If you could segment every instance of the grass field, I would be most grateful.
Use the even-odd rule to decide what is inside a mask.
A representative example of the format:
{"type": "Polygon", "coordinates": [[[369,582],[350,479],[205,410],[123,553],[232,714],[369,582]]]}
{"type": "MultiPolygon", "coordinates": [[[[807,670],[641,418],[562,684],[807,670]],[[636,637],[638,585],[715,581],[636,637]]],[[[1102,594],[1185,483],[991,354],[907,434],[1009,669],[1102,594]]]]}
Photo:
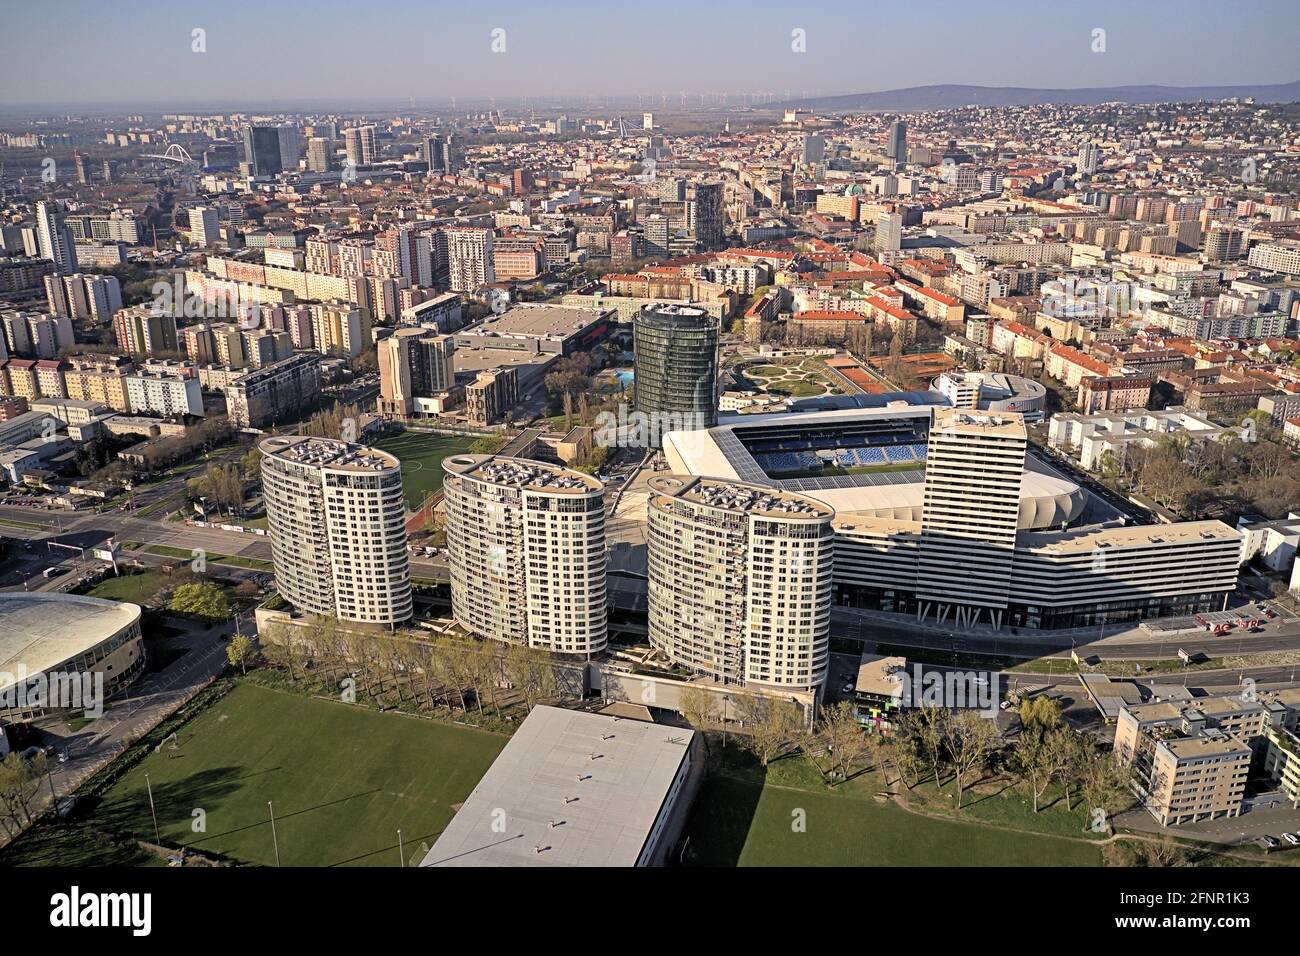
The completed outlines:
{"type": "MultiPolygon", "coordinates": [[[[685,832],[689,837],[687,863],[708,866],[1100,866],[1100,849],[1081,841],[1046,835],[1029,834],[952,820],[934,819],[909,812],[891,802],[876,802],[871,780],[856,781],[828,792],[801,759],[779,761],[764,771],[731,757],[724,771],[710,776],[700,790],[685,832]]],[[[989,822],[1006,823],[1002,813],[971,815],[989,822]]]]}
{"type": "Polygon", "coordinates": [[[89,596],[134,603],[143,605],[168,582],[168,577],[159,571],[151,570],[136,574],[126,574],[116,577],[107,577],[88,592],[89,596]]]}
{"type": "MultiPolygon", "coordinates": [[[[235,555],[236,556],[209,553],[205,555],[205,559],[208,563],[221,564],[255,570],[270,571],[274,569],[272,563],[268,561],[235,555]]],[[[192,551],[165,545],[154,545],[145,548],[145,552],[159,556],[179,558],[185,560],[190,560],[195,557],[192,551]]]]}
{"type": "Polygon", "coordinates": [[[275,856],[267,800],[273,800],[281,864],[286,866],[399,865],[397,830],[402,830],[408,865],[422,855],[421,844],[430,846],[453,814],[452,805],[465,799],[506,742],[506,738],[484,732],[363,709],[242,683],[179,731],[179,748],[150,754],[106,793],[90,824],[153,839],[145,777],[148,773],[163,841],[252,863],[274,866],[275,856]],[[206,814],[206,833],[192,832],[193,811],[200,809],[206,814]]]}
{"type": "Polygon", "coordinates": [[[444,475],[440,462],[447,456],[466,452],[477,439],[473,437],[440,435],[406,431],[395,435],[385,436],[376,442],[375,446],[398,457],[402,465],[403,489],[408,509],[417,510],[428,495],[441,489],[444,475]]]}

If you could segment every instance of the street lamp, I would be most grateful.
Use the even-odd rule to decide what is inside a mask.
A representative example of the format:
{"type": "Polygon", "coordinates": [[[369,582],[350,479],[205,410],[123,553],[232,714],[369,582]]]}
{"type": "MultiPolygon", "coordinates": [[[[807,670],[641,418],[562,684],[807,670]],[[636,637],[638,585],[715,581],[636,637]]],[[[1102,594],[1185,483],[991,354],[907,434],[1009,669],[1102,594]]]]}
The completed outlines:
{"type": "Polygon", "coordinates": [[[145,777],[152,819],[155,830],[156,843],[161,846],[161,841],[154,802],[152,795],[151,784],[149,776],[146,772],[145,777]]]}
{"type": "Polygon", "coordinates": [[[268,799],[268,806],[270,813],[270,819],[275,853],[276,867],[280,867],[280,856],[278,848],[278,840],[276,832],[273,805],[272,801],[268,799]]]}

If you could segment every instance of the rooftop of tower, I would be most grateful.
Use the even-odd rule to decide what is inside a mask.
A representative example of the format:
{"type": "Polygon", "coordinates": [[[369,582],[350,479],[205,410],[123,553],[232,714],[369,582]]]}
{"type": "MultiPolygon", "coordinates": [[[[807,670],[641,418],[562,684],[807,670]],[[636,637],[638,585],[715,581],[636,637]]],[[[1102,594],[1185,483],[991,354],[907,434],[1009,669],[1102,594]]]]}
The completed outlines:
{"type": "Polygon", "coordinates": [[[1013,413],[978,412],[971,410],[954,408],[936,409],[931,431],[958,431],[968,434],[983,434],[1000,436],[1026,438],[1026,433],[1023,416],[1013,413]]]}
{"type": "Polygon", "coordinates": [[[829,506],[805,496],[753,484],[687,476],[667,475],[650,478],[649,485],[653,493],[684,500],[738,513],[754,513],[772,517],[791,517],[817,519],[831,517],[835,514],[829,506]]]}
{"type": "Polygon", "coordinates": [[[399,460],[391,454],[362,445],[329,438],[301,436],[276,436],[263,440],[258,446],[264,453],[297,464],[341,470],[368,471],[379,472],[401,467],[399,460]]]}
{"type": "Polygon", "coordinates": [[[442,467],[449,472],[500,485],[561,493],[584,494],[604,491],[603,483],[589,475],[559,466],[527,459],[486,455],[457,455],[444,459],[442,467]]]}

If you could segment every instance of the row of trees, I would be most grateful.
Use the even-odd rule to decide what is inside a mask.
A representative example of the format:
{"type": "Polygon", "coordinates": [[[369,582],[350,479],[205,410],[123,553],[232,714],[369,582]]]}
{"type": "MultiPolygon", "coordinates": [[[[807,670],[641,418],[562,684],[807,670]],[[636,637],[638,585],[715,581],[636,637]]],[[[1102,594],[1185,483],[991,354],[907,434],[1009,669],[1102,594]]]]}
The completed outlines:
{"type": "MultiPolygon", "coordinates": [[[[1021,730],[1010,747],[1006,747],[993,721],[975,711],[958,711],[929,706],[903,712],[893,723],[891,733],[865,732],[850,702],[841,702],[824,709],[815,725],[808,727],[796,705],[786,700],[738,694],[734,716],[741,730],[740,745],[751,751],[763,766],[788,753],[801,752],[829,784],[844,782],[871,768],[880,772],[887,787],[898,782],[910,790],[929,777],[938,789],[949,779],[955,784],[959,809],[969,788],[995,766],[1010,774],[1030,792],[1036,814],[1053,783],[1061,787],[1069,810],[1077,792],[1089,807],[1105,809],[1107,815],[1129,804],[1123,770],[1090,739],[1064,725],[1057,703],[1046,696],[1025,701],[1020,708],[1021,730]]],[[[687,687],[680,696],[682,714],[694,728],[705,732],[725,729],[718,717],[716,696],[703,688],[687,687]]]]}
{"type": "Polygon", "coordinates": [[[271,624],[262,629],[261,648],[264,658],[296,680],[356,681],[356,689],[375,699],[394,693],[400,704],[410,700],[432,710],[439,706],[483,715],[487,706],[500,718],[503,706],[518,698],[530,709],[539,702],[555,698],[563,692],[550,656],[543,650],[522,645],[490,645],[467,636],[406,631],[395,632],[346,629],[333,620],[320,618],[303,625],[271,624]]]}

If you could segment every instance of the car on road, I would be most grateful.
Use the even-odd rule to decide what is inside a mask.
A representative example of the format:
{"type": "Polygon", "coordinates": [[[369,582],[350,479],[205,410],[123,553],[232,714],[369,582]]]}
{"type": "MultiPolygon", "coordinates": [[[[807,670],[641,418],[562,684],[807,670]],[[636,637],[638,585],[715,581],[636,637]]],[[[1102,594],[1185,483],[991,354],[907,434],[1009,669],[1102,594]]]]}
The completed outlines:
{"type": "Polygon", "coordinates": [[[1300,845],[1300,836],[1297,836],[1295,833],[1285,832],[1280,835],[1292,846],[1300,845]]]}
{"type": "Polygon", "coordinates": [[[847,694],[852,692],[856,689],[852,683],[845,683],[841,688],[841,693],[847,694]]]}

